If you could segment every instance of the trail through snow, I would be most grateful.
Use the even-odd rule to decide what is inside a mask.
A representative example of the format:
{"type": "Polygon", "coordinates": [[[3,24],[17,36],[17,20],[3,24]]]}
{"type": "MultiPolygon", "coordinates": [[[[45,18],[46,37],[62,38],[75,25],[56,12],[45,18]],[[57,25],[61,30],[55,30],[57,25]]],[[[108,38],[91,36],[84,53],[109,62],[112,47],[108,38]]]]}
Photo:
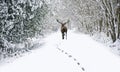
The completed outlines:
{"type": "Polygon", "coordinates": [[[78,34],[74,33],[71,31],[69,31],[68,34],[68,39],[66,40],[62,40],[61,33],[59,32],[52,34],[43,40],[47,43],[46,44],[38,49],[35,50],[30,54],[20,58],[16,59],[14,62],[3,65],[0,66],[0,72],[120,72],[120,57],[117,56],[110,52],[110,50],[106,47],[99,43],[95,41],[90,37],[86,35],[82,34],[78,34]]]}

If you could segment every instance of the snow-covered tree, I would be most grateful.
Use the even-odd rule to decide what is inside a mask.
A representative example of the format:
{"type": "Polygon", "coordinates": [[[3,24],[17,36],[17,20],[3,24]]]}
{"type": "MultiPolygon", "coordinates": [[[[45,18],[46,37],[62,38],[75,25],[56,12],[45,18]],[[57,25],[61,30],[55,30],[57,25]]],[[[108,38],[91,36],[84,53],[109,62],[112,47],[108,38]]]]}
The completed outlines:
{"type": "MultiPolygon", "coordinates": [[[[42,22],[43,22],[45,17],[48,12],[48,6],[45,0],[0,0],[0,53],[4,53],[2,52],[5,51],[5,53],[8,53],[11,48],[11,50],[12,51],[12,53],[14,48],[12,48],[11,47],[10,44],[14,44],[24,42],[26,38],[33,37],[37,35],[42,35],[41,29],[42,30],[43,30],[43,26],[42,22]]],[[[14,50],[15,51],[17,50],[14,50]]]]}

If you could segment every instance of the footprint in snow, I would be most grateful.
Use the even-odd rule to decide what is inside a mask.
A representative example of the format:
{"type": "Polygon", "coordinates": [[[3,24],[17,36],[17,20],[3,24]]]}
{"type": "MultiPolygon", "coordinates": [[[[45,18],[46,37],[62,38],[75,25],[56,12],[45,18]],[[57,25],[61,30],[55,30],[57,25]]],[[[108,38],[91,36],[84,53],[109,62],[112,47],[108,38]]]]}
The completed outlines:
{"type": "MultiPolygon", "coordinates": [[[[73,55],[68,55],[68,54],[69,53],[65,52],[66,56],[67,54],[69,58],[73,57],[71,56],[73,55]]],[[[59,48],[57,49],[63,53],[65,51],[59,48]]],[[[80,68],[84,71],[86,70],[82,67],[80,68]]],[[[75,61],[77,61],[77,59],[75,58],[72,59],[75,61]]],[[[77,63],[78,67],[80,64],[78,61],[77,63]]]]}
{"type": "Polygon", "coordinates": [[[82,70],[85,71],[85,70],[82,66],[82,70]]]}
{"type": "Polygon", "coordinates": [[[64,52],[64,50],[61,51],[64,52]]]}
{"type": "Polygon", "coordinates": [[[66,51],[65,54],[68,54],[66,51]]]}
{"type": "Polygon", "coordinates": [[[71,56],[73,55],[69,55],[69,58],[73,57],[71,56]]]}
{"type": "Polygon", "coordinates": [[[77,64],[78,65],[80,65],[79,61],[77,64]]]}

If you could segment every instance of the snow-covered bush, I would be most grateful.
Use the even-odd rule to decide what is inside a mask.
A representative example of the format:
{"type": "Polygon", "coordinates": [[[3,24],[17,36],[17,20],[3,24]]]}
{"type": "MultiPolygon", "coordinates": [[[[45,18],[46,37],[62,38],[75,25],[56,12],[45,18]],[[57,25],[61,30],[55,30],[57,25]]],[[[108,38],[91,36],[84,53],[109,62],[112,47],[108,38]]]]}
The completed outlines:
{"type": "Polygon", "coordinates": [[[39,35],[42,36],[44,33],[41,31],[45,28],[43,28],[43,23],[41,22],[43,22],[46,15],[49,11],[48,10],[48,6],[45,0],[0,0],[0,54],[8,55],[12,53],[16,53],[15,52],[23,50],[24,49],[22,49],[18,47],[17,48],[13,45],[21,44],[25,42],[27,38],[31,38],[39,35]],[[12,47],[10,46],[11,44],[12,46],[12,47]]]}

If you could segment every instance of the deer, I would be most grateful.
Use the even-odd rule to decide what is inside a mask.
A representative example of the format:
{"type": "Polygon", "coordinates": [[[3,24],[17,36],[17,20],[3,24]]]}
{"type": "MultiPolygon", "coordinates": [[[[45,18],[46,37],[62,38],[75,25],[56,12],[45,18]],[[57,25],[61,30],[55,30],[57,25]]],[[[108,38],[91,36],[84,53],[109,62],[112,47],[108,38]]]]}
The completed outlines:
{"type": "Polygon", "coordinates": [[[67,27],[65,26],[69,21],[68,19],[68,21],[63,23],[61,22],[57,19],[56,20],[57,22],[61,24],[61,28],[62,38],[63,40],[66,34],[66,40],[67,38],[67,27]]]}

